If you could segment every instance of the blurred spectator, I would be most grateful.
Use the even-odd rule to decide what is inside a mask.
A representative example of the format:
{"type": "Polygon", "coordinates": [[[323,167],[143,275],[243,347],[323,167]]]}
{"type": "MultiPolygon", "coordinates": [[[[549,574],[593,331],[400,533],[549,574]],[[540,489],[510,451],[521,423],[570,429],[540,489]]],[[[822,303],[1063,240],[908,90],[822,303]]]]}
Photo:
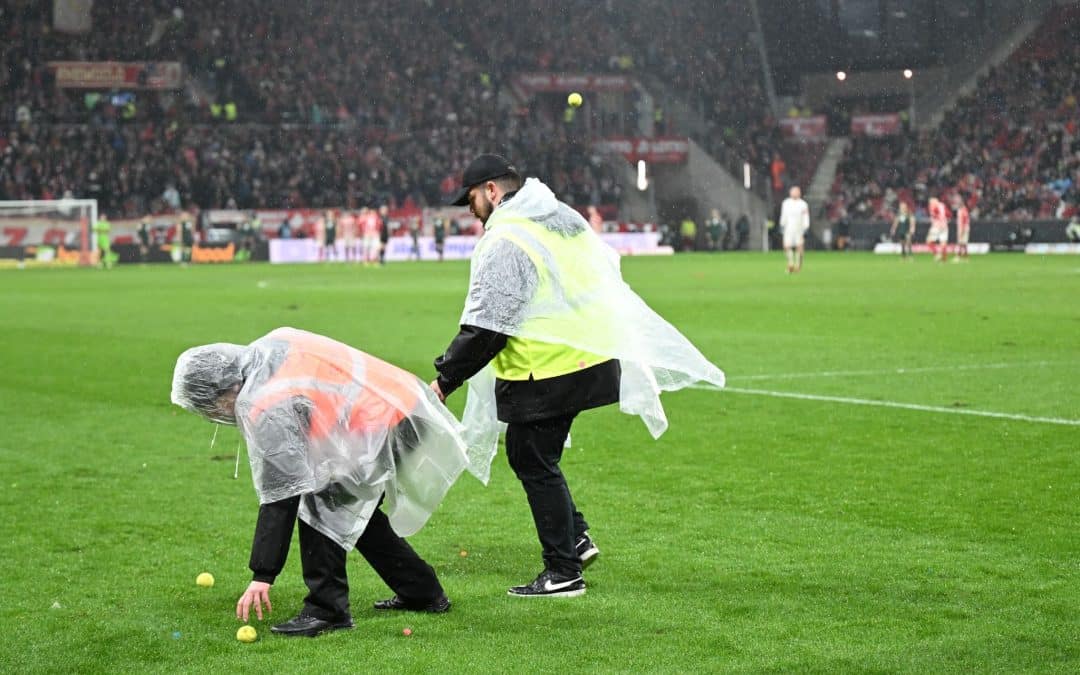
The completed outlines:
{"type": "Polygon", "coordinates": [[[682,243],[682,250],[687,251],[692,251],[697,250],[697,226],[694,220],[689,215],[682,220],[680,227],[680,232],[682,243]]]}
{"type": "Polygon", "coordinates": [[[710,213],[710,217],[705,224],[706,246],[708,250],[723,250],[727,236],[729,227],[726,216],[721,216],[719,209],[712,209],[710,213]]]}
{"type": "Polygon", "coordinates": [[[1080,216],[1074,215],[1071,218],[1066,228],[1066,236],[1068,241],[1074,243],[1080,243],[1080,216]]]}

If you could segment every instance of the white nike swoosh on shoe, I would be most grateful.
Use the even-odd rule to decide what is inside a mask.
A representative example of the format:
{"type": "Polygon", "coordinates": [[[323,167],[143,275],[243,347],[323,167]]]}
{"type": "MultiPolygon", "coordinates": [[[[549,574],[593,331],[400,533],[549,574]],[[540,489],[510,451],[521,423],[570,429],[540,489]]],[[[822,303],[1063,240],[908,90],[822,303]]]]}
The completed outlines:
{"type": "Polygon", "coordinates": [[[554,583],[549,579],[545,580],[544,586],[544,590],[550,592],[562,590],[580,581],[582,577],[579,577],[568,581],[559,583],[554,583]]]}

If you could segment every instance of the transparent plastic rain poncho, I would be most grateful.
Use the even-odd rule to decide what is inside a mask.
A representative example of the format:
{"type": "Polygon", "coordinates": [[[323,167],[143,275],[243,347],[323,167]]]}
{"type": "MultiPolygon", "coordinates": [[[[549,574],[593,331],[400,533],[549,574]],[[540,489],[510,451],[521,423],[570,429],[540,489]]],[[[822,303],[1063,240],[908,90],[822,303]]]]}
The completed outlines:
{"type": "MultiPolygon", "coordinates": [[[[578,212],[558,200],[548,187],[538,180],[530,177],[519,192],[494,210],[486,225],[487,230],[473,254],[468,295],[460,323],[519,337],[561,344],[621,361],[620,410],[641,417],[653,437],[658,438],[669,425],[658,394],[704,381],[723,388],[725,381],[723,372],[704,357],[677,329],[652,310],[622,279],[619,254],[600,239],[578,212]]],[[[496,417],[493,368],[489,365],[470,380],[463,420],[469,447],[470,471],[486,483],[501,426],[496,417]]]]}
{"type": "Polygon", "coordinates": [[[179,357],[174,371],[171,401],[214,422],[239,425],[247,445],[254,486],[263,504],[301,495],[298,517],[348,550],[353,547],[385,493],[386,512],[395,531],[404,537],[420,530],[467,464],[461,425],[421,380],[407,372],[329,338],[290,328],[279,328],[249,345],[215,344],[189,349],[179,357]],[[216,402],[231,390],[236,390],[235,416],[216,402]]]}

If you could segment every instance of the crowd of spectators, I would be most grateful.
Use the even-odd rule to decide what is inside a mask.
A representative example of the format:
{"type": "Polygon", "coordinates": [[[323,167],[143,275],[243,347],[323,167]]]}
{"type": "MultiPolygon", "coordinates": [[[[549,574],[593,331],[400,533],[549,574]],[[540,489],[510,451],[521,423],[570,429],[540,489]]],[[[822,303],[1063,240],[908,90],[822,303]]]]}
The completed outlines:
{"type": "Polygon", "coordinates": [[[465,164],[480,150],[500,151],[514,158],[524,172],[542,177],[567,200],[579,205],[618,203],[620,185],[611,162],[590,152],[587,141],[537,111],[516,109],[499,96],[500,80],[441,27],[440,14],[430,3],[328,0],[308,3],[213,2],[149,3],[134,9],[95,2],[93,32],[81,36],[59,35],[50,29],[51,13],[39,3],[0,0],[0,160],[0,199],[49,198],[66,195],[98,197],[104,208],[128,216],[180,203],[202,207],[288,207],[357,204],[419,205],[442,202],[465,164]],[[132,115],[107,94],[64,91],[52,86],[48,60],[180,60],[188,67],[197,92],[139,93],[132,115]],[[200,93],[211,101],[235,101],[240,113],[232,124],[209,118],[208,100],[196,101],[200,93]]]}
{"type": "Polygon", "coordinates": [[[517,132],[514,117],[504,126],[454,127],[374,141],[335,127],[287,127],[153,124],[81,125],[29,125],[11,130],[0,153],[0,199],[49,199],[70,196],[96,198],[108,212],[129,215],[170,210],[190,203],[200,207],[279,208],[337,205],[358,206],[382,203],[401,207],[441,203],[456,185],[456,175],[447,172],[446,162],[454,155],[447,148],[491,148],[522,159],[520,168],[530,175],[544,176],[570,202],[579,205],[617,203],[620,189],[612,168],[560,135],[547,136],[531,127],[517,132]],[[512,132],[513,143],[501,140],[512,132]]]}
{"type": "MultiPolygon", "coordinates": [[[[500,82],[516,71],[610,72],[649,76],[703,118],[705,129],[692,134],[708,152],[741,175],[741,164],[746,159],[764,176],[774,155],[783,150],[780,135],[768,107],[759,52],[750,39],[754,29],[748,0],[633,0],[496,0],[479,4],[467,0],[443,1],[441,20],[451,34],[457,35],[500,82]]],[[[693,130],[673,128],[669,100],[656,99],[654,134],[686,134],[693,130]]]]}
{"type": "MultiPolygon", "coordinates": [[[[718,159],[748,160],[764,176],[784,165],[784,146],[767,104],[746,0],[634,0],[495,0],[483,4],[457,0],[325,0],[269,4],[254,0],[157,0],[141,3],[93,3],[93,31],[80,36],[54,32],[50,4],[23,0],[0,1],[0,199],[93,196],[109,211],[130,215],[171,207],[287,207],[372,204],[425,205],[442,201],[473,154],[481,150],[502,151],[576,205],[617,203],[620,193],[619,168],[590,150],[590,136],[542,105],[519,106],[506,86],[519,71],[622,72],[663,84],[706,122],[693,136],[718,159]],[[127,106],[107,93],[57,89],[48,60],[173,60],[183,62],[190,76],[184,92],[137,92],[136,104],[127,106]],[[237,107],[236,119],[222,120],[214,106],[228,100],[237,107]]],[[[880,139],[856,138],[840,167],[832,209],[855,218],[887,218],[901,199],[920,207],[930,194],[965,198],[976,217],[1066,217],[1077,207],[1080,161],[1076,94],[1080,70],[1075,21],[1049,21],[1041,39],[1060,49],[1022,49],[955,107],[935,132],[880,139]]],[[[670,101],[656,100],[654,133],[687,133],[665,117],[670,101]]]]}
{"type": "Polygon", "coordinates": [[[506,77],[515,72],[616,72],[633,70],[635,65],[631,53],[632,47],[618,31],[617,18],[628,13],[639,13],[637,3],[628,3],[623,0],[492,0],[481,3],[470,0],[445,0],[433,3],[439,23],[496,77],[506,77]]]}
{"type": "Polygon", "coordinates": [[[880,138],[855,138],[840,166],[831,209],[834,215],[845,213],[853,219],[890,219],[901,200],[923,210],[930,195],[941,197],[949,204],[953,195],[965,200],[974,218],[1027,219],[1066,218],[1076,212],[1080,201],[1080,109],[1077,98],[1080,93],[1080,13],[1074,8],[1061,8],[1046,21],[1038,34],[1001,65],[989,71],[971,94],[961,99],[935,131],[880,138]]]}
{"type": "Polygon", "coordinates": [[[707,129],[698,137],[705,149],[719,159],[732,158],[739,166],[745,160],[765,175],[773,157],[781,148],[781,137],[770,113],[764,87],[763,66],[751,36],[755,29],[750,12],[750,3],[745,0],[690,0],[673,4],[664,0],[644,0],[635,4],[642,16],[623,14],[619,18],[623,35],[637,49],[633,52],[635,61],[663,82],[704,118],[707,129]]]}

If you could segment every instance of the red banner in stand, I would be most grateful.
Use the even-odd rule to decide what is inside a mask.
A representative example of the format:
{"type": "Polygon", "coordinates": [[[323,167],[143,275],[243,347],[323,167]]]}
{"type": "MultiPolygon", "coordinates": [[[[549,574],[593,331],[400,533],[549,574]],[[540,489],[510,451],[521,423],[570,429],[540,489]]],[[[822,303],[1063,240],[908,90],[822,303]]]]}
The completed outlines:
{"type": "Polygon", "coordinates": [[[659,163],[676,164],[685,162],[688,156],[689,148],[689,143],[686,138],[674,137],[661,137],[659,138],[613,138],[596,141],[594,145],[599,150],[622,154],[631,164],[641,160],[651,163],[659,163]]]}
{"type": "Polygon", "coordinates": [[[901,130],[901,124],[899,114],[895,113],[883,114],[854,115],[851,119],[851,135],[874,136],[882,136],[899,134],[901,130]]]}
{"type": "Polygon", "coordinates": [[[820,139],[826,137],[827,123],[825,114],[809,117],[800,117],[780,119],[779,124],[783,136],[791,138],[804,139],[820,139]]]}
{"type": "Polygon", "coordinates": [[[629,91],[634,88],[635,81],[628,75],[612,74],[527,73],[518,76],[515,83],[520,90],[527,93],[580,92],[598,92],[629,91]]]}
{"type": "Polygon", "coordinates": [[[57,86],[63,88],[102,89],[143,89],[166,90],[180,89],[183,85],[182,68],[180,62],[95,62],[55,61],[48,64],[55,72],[57,86]]]}

